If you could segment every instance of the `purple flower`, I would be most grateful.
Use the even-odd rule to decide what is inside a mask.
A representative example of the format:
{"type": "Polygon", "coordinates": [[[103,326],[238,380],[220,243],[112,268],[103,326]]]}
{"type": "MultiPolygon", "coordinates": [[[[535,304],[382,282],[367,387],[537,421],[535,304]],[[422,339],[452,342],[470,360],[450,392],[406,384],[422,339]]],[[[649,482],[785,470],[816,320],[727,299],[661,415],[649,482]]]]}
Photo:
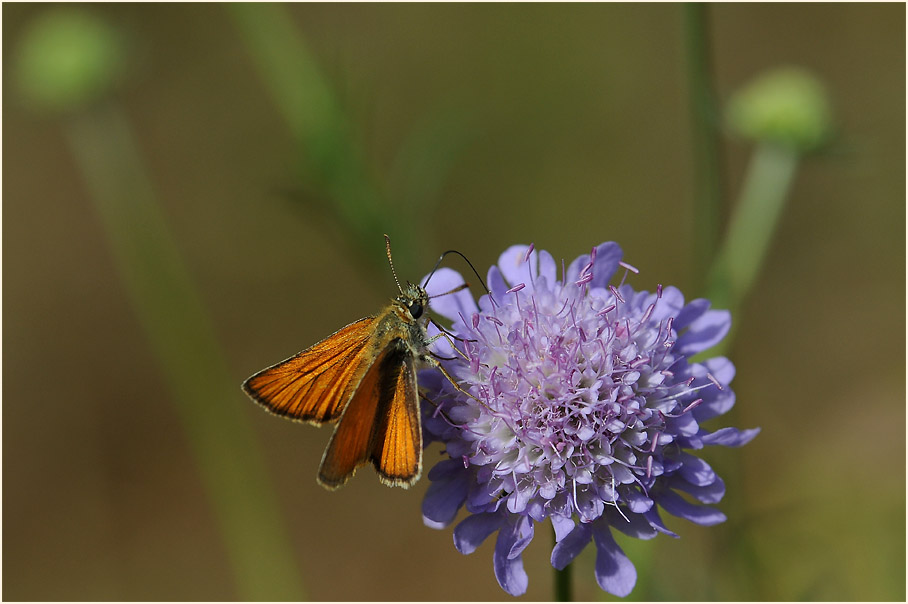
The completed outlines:
{"type": "MultiPolygon", "coordinates": [[[[454,528],[455,548],[467,555],[497,531],[493,570],[502,588],[511,595],[524,594],[528,581],[520,555],[533,538],[535,524],[550,517],[557,539],[550,560],[557,570],[565,567],[591,542],[596,546],[596,578],[602,589],[621,597],[630,593],[636,581],[636,569],[612,537],[611,529],[645,540],[662,533],[677,537],[663,525],[658,508],[701,525],[721,523],[726,517],[715,508],[690,503],[680,492],[706,505],[718,502],[724,494],[724,482],[693,452],[707,445],[741,446],[760,431],[725,428],[709,433],[700,424],[731,409],[736,398],[728,386],[735,367],[724,357],[693,363],[689,357],[718,343],[730,328],[729,312],[709,309],[709,301],[701,299],[685,304],[681,292],[671,286],[652,293],[634,291],[628,284],[608,285],[620,264],[620,246],[608,241],[570,263],[559,282],[556,263],[549,253],[521,245],[508,248],[488,273],[490,292],[476,304],[467,290],[433,299],[432,311],[453,321],[450,332],[466,341],[458,344],[464,359],[444,336],[433,344],[436,355],[455,358],[443,364],[471,396],[465,396],[433,370],[421,372],[420,381],[433,405],[423,405],[425,441],[442,441],[447,457],[428,472],[431,482],[423,504],[424,522],[437,529],[451,524],[462,505],[470,514],[454,528]]],[[[440,269],[431,279],[429,295],[443,293],[464,281],[452,269],[440,269]]]]}

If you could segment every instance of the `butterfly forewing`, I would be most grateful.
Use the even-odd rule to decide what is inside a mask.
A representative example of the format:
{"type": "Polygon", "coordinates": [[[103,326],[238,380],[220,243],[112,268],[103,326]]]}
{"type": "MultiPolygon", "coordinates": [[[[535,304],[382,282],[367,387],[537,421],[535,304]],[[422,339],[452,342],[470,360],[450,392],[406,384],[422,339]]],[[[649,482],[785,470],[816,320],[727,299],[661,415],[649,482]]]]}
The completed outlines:
{"type": "Polygon", "coordinates": [[[243,385],[246,392],[272,412],[303,421],[319,424],[337,419],[343,412],[344,406],[353,394],[367,369],[370,361],[367,357],[375,317],[366,317],[347,326],[320,342],[292,357],[252,376],[243,385]]]}
{"type": "Polygon", "coordinates": [[[421,473],[422,440],[415,366],[412,355],[404,355],[388,403],[380,407],[379,428],[374,437],[371,456],[372,462],[382,481],[393,486],[411,487],[419,478],[421,473]]]}

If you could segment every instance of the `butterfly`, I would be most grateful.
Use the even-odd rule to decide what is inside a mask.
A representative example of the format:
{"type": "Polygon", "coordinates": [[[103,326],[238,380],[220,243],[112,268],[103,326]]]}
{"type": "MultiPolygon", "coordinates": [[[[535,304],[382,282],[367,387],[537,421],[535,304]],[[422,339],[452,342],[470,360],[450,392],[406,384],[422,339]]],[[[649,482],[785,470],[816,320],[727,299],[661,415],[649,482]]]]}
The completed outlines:
{"type": "MultiPolygon", "coordinates": [[[[407,488],[418,482],[422,469],[422,434],[416,369],[426,366],[438,368],[458,390],[462,390],[428,347],[438,337],[451,337],[443,332],[431,337],[427,334],[429,297],[423,285],[408,283],[406,289],[400,286],[391,258],[390,239],[385,234],[387,257],[400,293],[376,315],[363,318],[348,325],[296,355],[256,373],[244,382],[243,389],[254,400],[273,413],[315,425],[338,422],[322,458],[317,477],[319,484],[332,491],[346,483],[358,467],[371,462],[383,484],[407,488]]],[[[469,285],[465,283],[440,296],[462,290],[469,285]]]]}

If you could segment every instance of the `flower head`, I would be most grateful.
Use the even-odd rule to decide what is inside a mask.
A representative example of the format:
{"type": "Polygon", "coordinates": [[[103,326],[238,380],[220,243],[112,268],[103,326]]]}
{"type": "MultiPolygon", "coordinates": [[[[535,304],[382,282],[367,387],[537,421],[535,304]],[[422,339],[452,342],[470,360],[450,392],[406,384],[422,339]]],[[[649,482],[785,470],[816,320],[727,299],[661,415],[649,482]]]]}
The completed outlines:
{"type": "MultiPolygon", "coordinates": [[[[608,285],[620,264],[620,247],[609,241],[571,262],[558,281],[556,263],[550,254],[525,246],[512,246],[487,273],[491,294],[481,297],[478,307],[466,290],[432,300],[433,311],[453,321],[450,332],[464,341],[455,352],[448,337],[436,339],[436,355],[456,359],[443,363],[469,397],[430,370],[419,377],[433,405],[423,406],[425,441],[441,440],[448,457],[429,470],[430,486],[422,506],[425,524],[438,528],[450,525],[462,505],[470,513],[454,530],[455,547],[469,554],[497,530],[493,569],[502,588],[513,596],[525,593],[528,582],[520,554],[533,538],[534,524],[550,517],[557,538],[550,561],[561,570],[591,542],[597,547],[596,578],[602,589],[621,597],[631,592],[636,580],[636,569],[610,535],[612,528],[645,540],[662,533],[677,537],[662,522],[657,508],[706,526],[724,521],[724,515],[714,508],[690,503],[681,492],[706,505],[721,500],[725,485],[706,463],[691,453],[708,445],[741,446],[759,431],[725,428],[709,433],[699,424],[732,408],[735,395],[728,387],[735,370],[725,357],[693,364],[689,357],[720,342],[730,327],[729,312],[710,310],[706,299],[685,304],[681,293],[672,286],[652,293],[634,291],[628,284],[608,285]]],[[[463,281],[455,271],[441,268],[431,279],[429,294],[445,292],[463,281]]]]}

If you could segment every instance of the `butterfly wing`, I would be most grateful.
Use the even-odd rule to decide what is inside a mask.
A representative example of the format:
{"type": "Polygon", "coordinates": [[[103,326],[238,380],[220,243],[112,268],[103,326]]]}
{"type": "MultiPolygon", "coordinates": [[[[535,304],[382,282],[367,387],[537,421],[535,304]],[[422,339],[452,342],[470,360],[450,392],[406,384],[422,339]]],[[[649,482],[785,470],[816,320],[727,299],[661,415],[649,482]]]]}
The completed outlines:
{"type": "Polygon", "coordinates": [[[319,424],[331,421],[340,417],[346,404],[354,393],[368,367],[369,344],[373,329],[375,317],[368,317],[348,325],[320,342],[290,358],[255,374],[244,382],[243,387],[246,393],[273,413],[294,419],[319,424]]]}
{"type": "Polygon", "coordinates": [[[318,478],[320,483],[327,488],[336,489],[347,481],[358,467],[372,460],[383,482],[397,486],[408,486],[418,479],[421,468],[421,434],[416,393],[416,380],[412,354],[402,340],[394,339],[388,344],[365,374],[351,400],[344,411],[323,457],[318,478]]]}
{"type": "Polygon", "coordinates": [[[380,407],[381,415],[373,441],[371,460],[382,482],[391,486],[400,486],[406,488],[414,484],[421,476],[422,446],[422,436],[415,366],[413,356],[406,353],[401,361],[399,370],[389,392],[390,400],[380,407]]]}

